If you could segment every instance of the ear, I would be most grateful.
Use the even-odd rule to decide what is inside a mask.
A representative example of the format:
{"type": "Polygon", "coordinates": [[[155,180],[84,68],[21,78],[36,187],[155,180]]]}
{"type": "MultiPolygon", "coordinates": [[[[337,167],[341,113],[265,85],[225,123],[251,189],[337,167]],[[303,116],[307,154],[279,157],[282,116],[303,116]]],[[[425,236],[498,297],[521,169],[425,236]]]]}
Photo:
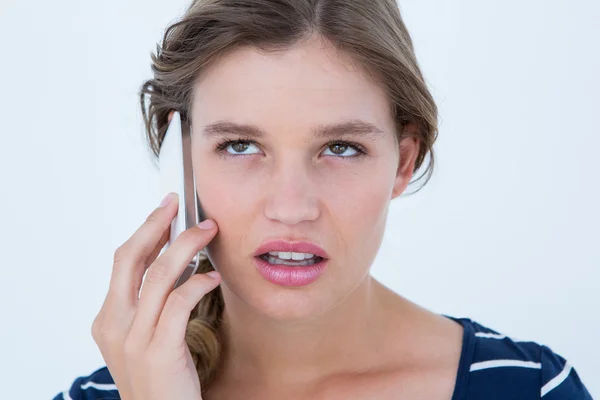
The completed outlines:
{"type": "Polygon", "coordinates": [[[392,199],[393,199],[401,195],[405,190],[413,176],[416,159],[419,153],[420,143],[418,139],[418,127],[414,122],[409,122],[404,127],[403,138],[399,144],[399,164],[392,192],[392,199]]]}
{"type": "Polygon", "coordinates": [[[171,110],[168,115],[168,122],[170,122],[174,114],[175,110],[171,110]]]}

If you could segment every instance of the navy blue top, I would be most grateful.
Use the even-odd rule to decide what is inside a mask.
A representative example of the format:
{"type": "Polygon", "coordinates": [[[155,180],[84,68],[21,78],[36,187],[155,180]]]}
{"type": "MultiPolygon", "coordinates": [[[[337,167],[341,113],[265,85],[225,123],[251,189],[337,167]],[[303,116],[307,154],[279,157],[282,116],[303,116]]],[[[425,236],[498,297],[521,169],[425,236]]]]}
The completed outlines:
{"type": "MultiPolygon", "coordinates": [[[[536,399],[553,400],[592,400],[591,396],[573,367],[560,355],[552,351],[549,347],[535,342],[507,337],[468,318],[459,318],[443,315],[461,324],[464,328],[463,342],[457,378],[452,400],[532,400],[536,399]]],[[[107,368],[103,367],[87,376],[81,376],[74,380],[70,388],[56,395],[53,400],[95,400],[120,399],[117,389],[107,368]]]]}

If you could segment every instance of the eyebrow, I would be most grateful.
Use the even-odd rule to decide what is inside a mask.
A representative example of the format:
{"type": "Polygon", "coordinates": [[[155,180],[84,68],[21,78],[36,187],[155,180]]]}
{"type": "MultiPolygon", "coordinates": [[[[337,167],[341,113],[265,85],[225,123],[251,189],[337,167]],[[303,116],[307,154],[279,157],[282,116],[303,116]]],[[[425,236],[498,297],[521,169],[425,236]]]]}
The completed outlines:
{"type": "MultiPolygon", "coordinates": [[[[382,137],[386,133],[374,124],[359,120],[349,120],[341,123],[331,124],[321,124],[312,129],[313,138],[328,138],[340,136],[352,136],[361,137],[367,139],[377,139],[382,137]]],[[[220,120],[205,126],[202,130],[203,136],[207,138],[216,137],[220,137],[231,134],[237,134],[252,138],[259,138],[267,136],[266,132],[255,125],[243,124],[239,124],[225,120],[220,120]]]]}

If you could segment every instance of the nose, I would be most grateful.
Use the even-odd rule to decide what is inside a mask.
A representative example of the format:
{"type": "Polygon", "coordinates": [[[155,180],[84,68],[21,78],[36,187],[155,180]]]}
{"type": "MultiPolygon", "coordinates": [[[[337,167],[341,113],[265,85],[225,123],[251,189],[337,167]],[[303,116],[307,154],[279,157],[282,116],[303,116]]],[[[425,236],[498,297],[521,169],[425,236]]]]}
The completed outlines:
{"type": "Polygon", "coordinates": [[[281,162],[272,175],[268,184],[264,186],[266,195],[265,212],[266,217],[287,225],[294,225],[306,221],[312,221],[317,219],[319,215],[319,200],[317,196],[318,189],[317,184],[312,177],[311,170],[306,168],[301,162],[295,161],[290,157],[285,161],[281,162]]]}

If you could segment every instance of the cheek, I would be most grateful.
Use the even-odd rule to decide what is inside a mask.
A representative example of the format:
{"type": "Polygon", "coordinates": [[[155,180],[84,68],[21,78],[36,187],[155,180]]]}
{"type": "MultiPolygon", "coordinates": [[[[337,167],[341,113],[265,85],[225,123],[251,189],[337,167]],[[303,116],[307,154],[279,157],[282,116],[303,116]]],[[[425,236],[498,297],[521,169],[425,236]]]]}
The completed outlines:
{"type": "Polygon", "coordinates": [[[346,225],[343,229],[347,246],[353,246],[348,251],[348,255],[357,261],[357,266],[361,267],[366,265],[370,265],[376,254],[381,242],[385,228],[389,206],[390,198],[390,193],[389,184],[386,185],[373,182],[373,186],[369,186],[368,190],[364,190],[355,192],[346,199],[347,207],[347,221],[346,225]]]}
{"type": "Polygon", "coordinates": [[[211,165],[200,165],[195,172],[198,197],[207,216],[222,221],[227,221],[234,217],[244,213],[244,210],[248,208],[253,200],[258,198],[261,190],[260,186],[251,183],[249,174],[237,166],[233,166],[227,169],[216,169],[211,165]],[[210,173],[202,172],[203,171],[211,171],[210,173]]]}
{"type": "Polygon", "coordinates": [[[241,249],[248,250],[243,247],[249,224],[249,216],[250,198],[256,194],[248,194],[248,188],[230,180],[225,180],[218,174],[197,174],[196,184],[198,197],[205,215],[217,221],[219,228],[217,235],[207,246],[213,261],[222,268],[221,272],[226,274],[230,268],[222,267],[228,264],[229,256],[223,256],[229,254],[234,255],[239,253],[241,249]]]}

